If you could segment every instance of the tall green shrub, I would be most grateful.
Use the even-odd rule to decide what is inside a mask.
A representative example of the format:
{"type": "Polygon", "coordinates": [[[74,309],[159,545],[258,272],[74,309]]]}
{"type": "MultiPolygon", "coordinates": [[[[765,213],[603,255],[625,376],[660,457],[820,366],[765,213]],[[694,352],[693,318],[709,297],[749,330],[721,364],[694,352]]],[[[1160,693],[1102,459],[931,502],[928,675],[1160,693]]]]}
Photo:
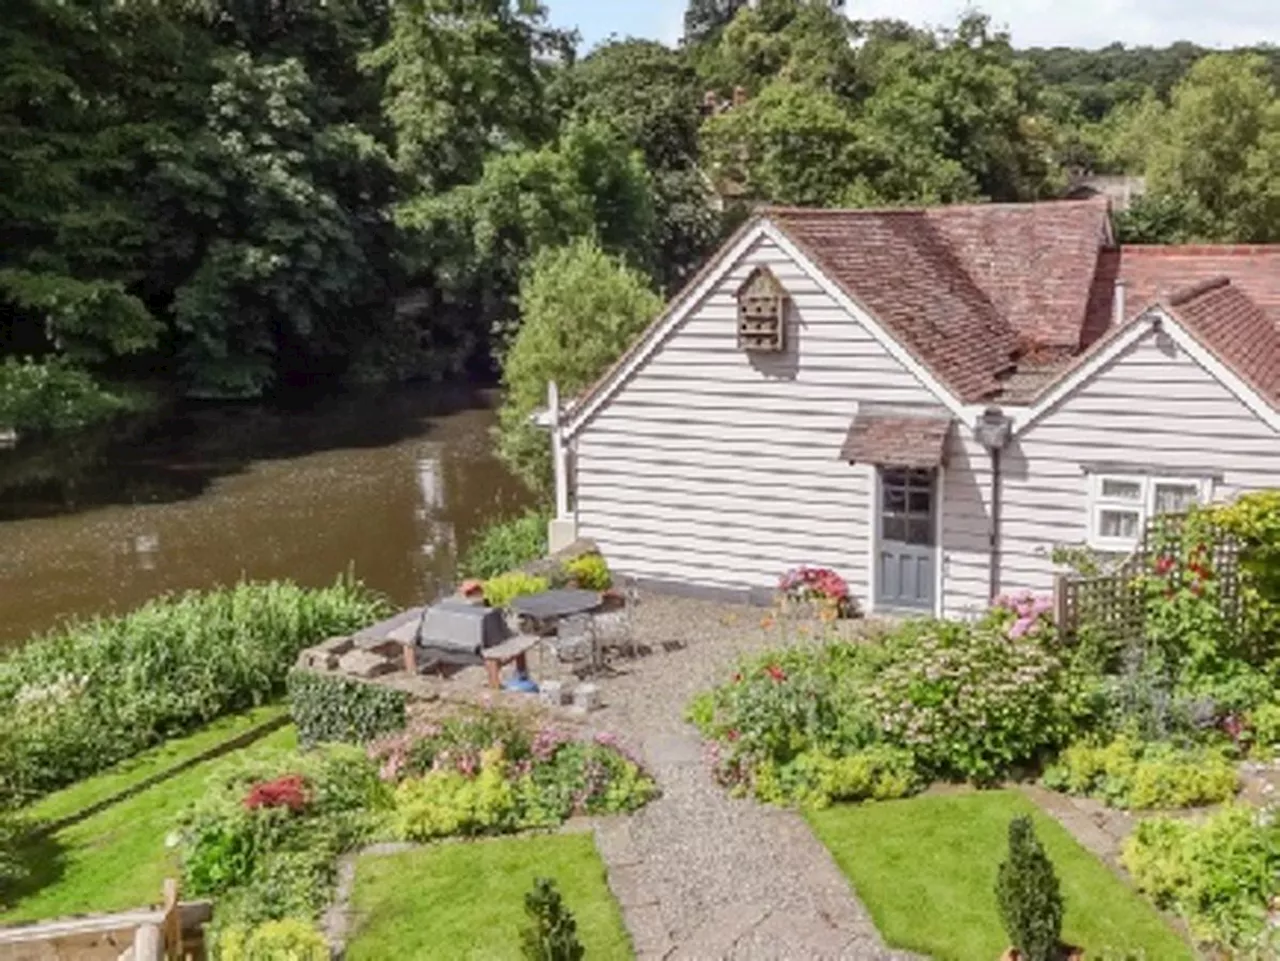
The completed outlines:
{"type": "Polygon", "coordinates": [[[532,423],[529,417],[545,403],[548,381],[555,381],[565,399],[589,386],[615,361],[661,309],[662,299],[650,289],[646,277],[603,251],[593,240],[582,240],[562,248],[545,251],[532,261],[520,287],[521,326],[505,357],[503,369],[504,402],[499,412],[498,451],[503,460],[534,489],[545,492],[550,489],[551,469],[547,433],[532,423]]]}
{"type": "Polygon", "coordinates": [[[525,909],[530,923],[521,931],[521,948],[525,961],[581,961],[585,952],[577,937],[577,922],[565,905],[554,881],[546,878],[536,878],[534,888],[525,896],[525,909]]]}
{"type": "Polygon", "coordinates": [[[378,619],[386,610],[386,603],[355,582],[344,579],[326,589],[306,589],[288,582],[253,583],[156,599],[130,614],[76,623],[30,642],[0,663],[0,766],[0,805],[38,795],[95,772],[222,715],[256,705],[283,693],[287,674],[302,649],[325,638],[350,633],[378,619]]]}
{"type": "Polygon", "coordinates": [[[1001,918],[1011,943],[1020,953],[1022,961],[1055,961],[1059,951],[1063,913],[1063,906],[1059,882],[1052,864],[1036,836],[1031,819],[1021,815],[1010,822],[1008,836],[1008,857],[999,867],[996,892],[1001,918]]]}
{"type": "Polygon", "coordinates": [[[88,372],[60,358],[41,360],[9,357],[0,362],[0,427],[31,431],[52,431],[83,427],[138,407],[140,400],[109,391],[98,384],[88,372]]]}

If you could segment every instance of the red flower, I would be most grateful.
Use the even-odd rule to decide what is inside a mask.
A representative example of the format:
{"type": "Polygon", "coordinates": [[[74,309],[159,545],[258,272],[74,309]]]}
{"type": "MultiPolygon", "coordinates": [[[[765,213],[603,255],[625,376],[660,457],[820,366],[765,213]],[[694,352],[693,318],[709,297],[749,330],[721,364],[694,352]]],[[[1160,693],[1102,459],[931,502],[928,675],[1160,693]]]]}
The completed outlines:
{"type": "Polygon", "coordinates": [[[243,803],[246,809],[251,810],[266,808],[285,807],[296,814],[304,809],[310,800],[305,779],[300,773],[283,776],[272,781],[262,782],[254,785],[244,799],[243,803]]]}
{"type": "Polygon", "coordinates": [[[735,741],[739,739],[740,735],[739,731],[736,729],[731,729],[726,732],[726,736],[729,741],[735,741]]]}
{"type": "Polygon", "coordinates": [[[1157,573],[1161,575],[1167,575],[1175,566],[1175,562],[1173,558],[1168,556],[1162,556],[1157,561],[1155,567],[1157,573]]]}
{"type": "Polygon", "coordinates": [[[766,667],[766,673],[776,682],[780,682],[785,681],[787,676],[784,670],[776,664],[772,664],[766,667]]]}

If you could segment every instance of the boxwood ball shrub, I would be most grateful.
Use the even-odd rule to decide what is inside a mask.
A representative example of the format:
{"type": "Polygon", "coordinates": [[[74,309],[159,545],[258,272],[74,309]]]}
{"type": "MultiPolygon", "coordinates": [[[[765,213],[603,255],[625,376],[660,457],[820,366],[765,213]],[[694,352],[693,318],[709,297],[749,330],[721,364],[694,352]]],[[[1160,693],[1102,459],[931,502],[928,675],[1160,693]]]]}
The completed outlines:
{"type": "Polygon", "coordinates": [[[324,742],[366,743],[405,726],[407,695],[403,692],[336,675],[296,668],[289,673],[287,684],[291,715],[297,728],[300,743],[309,746],[324,742]]]}
{"type": "Polygon", "coordinates": [[[159,598],[126,615],[74,623],[30,642],[0,661],[0,713],[7,722],[0,727],[0,805],[18,803],[89,775],[171,737],[182,734],[220,716],[260,704],[283,693],[288,672],[302,649],[330,636],[350,633],[386,615],[386,603],[355,582],[344,578],[328,589],[307,589],[288,582],[255,583],[159,598]]]}

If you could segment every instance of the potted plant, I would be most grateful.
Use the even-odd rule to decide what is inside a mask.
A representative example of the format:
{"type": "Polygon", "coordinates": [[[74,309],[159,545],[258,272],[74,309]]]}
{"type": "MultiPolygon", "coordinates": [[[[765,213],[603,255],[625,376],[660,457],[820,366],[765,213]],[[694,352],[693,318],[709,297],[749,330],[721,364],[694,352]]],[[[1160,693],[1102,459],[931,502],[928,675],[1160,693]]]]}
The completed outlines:
{"type": "Polygon", "coordinates": [[[1008,827],[1008,857],[999,867],[996,892],[1002,922],[1012,945],[1001,956],[1001,961],[1079,961],[1083,956],[1082,949],[1062,944],[1061,937],[1063,906],[1059,881],[1053,866],[1037,837],[1031,819],[1025,815],[1013,819],[1008,827]]]}
{"type": "Polygon", "coordinates": [[[796,617],[809,617],[827,620],[852,616],[856,613],[856,606],[846,581],[832,569],[802,566],[788,571],[780,578],[778,586],[780,605],[783,613],[796,617]]]}

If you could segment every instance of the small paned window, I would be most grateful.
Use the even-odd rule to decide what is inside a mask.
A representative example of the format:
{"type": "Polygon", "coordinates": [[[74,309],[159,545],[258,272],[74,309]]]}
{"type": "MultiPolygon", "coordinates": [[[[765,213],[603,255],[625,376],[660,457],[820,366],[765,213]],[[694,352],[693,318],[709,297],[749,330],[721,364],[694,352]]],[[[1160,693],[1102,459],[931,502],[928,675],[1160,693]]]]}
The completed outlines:
{"type": "Polygon", "coordinates": [[[784,350],[785,342],[786,293],[771,272],[761,266],[753,271],[738,292],[738,343],[740,348],[752,351],[778,352],[784,350]]]}
{"type": "Polygon", "coordinates": [[[1095,474],[1091,476],[1089,511],[1089,542],[1092,547],[1107,551],[1132,551],[1137,547],[1149,518],[1159,514],[1184,512],[1193,506],[1208,502],[1211,491],[1211,481],[1194,478],[1158,477],[1095,474]]]}

